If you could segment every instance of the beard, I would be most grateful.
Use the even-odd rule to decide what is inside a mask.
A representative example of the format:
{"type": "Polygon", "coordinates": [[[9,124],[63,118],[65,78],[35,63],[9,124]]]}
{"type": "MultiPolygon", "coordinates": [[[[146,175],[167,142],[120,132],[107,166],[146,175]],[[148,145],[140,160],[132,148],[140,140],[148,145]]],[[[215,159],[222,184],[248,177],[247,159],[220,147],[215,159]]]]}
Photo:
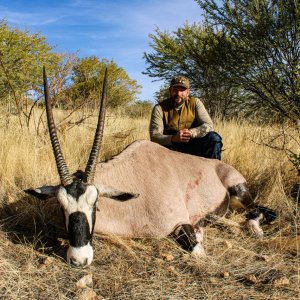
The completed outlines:
{"type": "Polygon", "coordinates": [[[173,98],[172,96],[175,106],[176,107],[181,106],[185,101],[186,98],[185,98],[178,96],[174,96],[173,98]]]}

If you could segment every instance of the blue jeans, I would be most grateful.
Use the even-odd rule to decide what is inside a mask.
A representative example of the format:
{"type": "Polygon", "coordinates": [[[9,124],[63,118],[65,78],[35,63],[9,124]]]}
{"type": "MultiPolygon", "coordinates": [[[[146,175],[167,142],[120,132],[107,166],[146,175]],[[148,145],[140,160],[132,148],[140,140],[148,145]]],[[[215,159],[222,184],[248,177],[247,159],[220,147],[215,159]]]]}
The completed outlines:
{"type": "Polygon", "coordinates": [[[221,152],[223,144],[222,143],[222,139],[220,135],[218,133],[214,132],[209,132],[204,137],[200,138],[190,139],[191,140],[187,143],[173,143],[173,145],[172,146],[168,146],[169,149],[180,152],[190,154],[207,158],[212,158],[221,160],[221,152]]]}

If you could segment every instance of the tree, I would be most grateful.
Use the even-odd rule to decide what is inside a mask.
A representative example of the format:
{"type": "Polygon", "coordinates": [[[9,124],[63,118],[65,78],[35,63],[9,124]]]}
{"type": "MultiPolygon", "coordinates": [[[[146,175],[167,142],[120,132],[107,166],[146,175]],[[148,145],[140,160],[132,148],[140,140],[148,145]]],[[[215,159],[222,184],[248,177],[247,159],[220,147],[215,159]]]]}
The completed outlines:
{"type": "Polygon", "coordinates": [[[224,107],[232,113],[243,110],[245,113],[275,120],[279,118],[287,119],[298,122],[300,116],[299,81],[299,71],[300,49],[299,45],[300,25],[300,2],[291,0],[285,1],[258,0],[222,1],[201,0],[197,1],[204,11],[206,18],[202,25],[185,25],[172,34],[156,29],[156,35],[150,35],[153,41],[151,46],[155,52],[144,55],[148,67],[145,73],[152,77],[164,78],[168,80],[175,74],[180,73],[191,78],[193,88],[205,99],[220,109],[221,103],[227,103],[224,107]]]}
{"type": "Polygon", "coordinates": [[[274,116],[290,120],[297,123],[300,118],[300,80],[299,75],[300,53],[300,2],[292,0],[270,0],[254,1],[246,0],[234,1],[224,0],[219,7],[215,1],[207,0],[197,1],[204,11],[210,25],[224,30],[231,41],[231,51],[226,51],[225,62],[221,66],[222,73],[228,75],[232,83],[241,86],[248,95],[249,105],[253,110],[272,111],[274,116]]]}
{"type": "Polygon", "coordinates": [[[99,96],[101,92],[102,84],[105,68],[107,67],[109,71],[108,96],[108,107],[117,107],[121,105],[125,105],[136,100],[136,96],[139,91],[140,87],[135,80],[130,79],[128,75],[123,68],[118,67],[115,62],[104,60],[101,61],[95,56],[79,59],[73,69],[72,80],[72,84],[69,91],[73,104],[80,103],[84,101],[90,103],[90,105],[98,105],[99,96]]]}
{"type": "Polygon", "coordinates": [[[44,63],[52,60],[55,55],[51,52],[52,48],[46,43],[45,38],[36,33],[30,35],[29,31],[22,31],[16,28],[10,28],[5,20],[0,20],[0,66],[1,70],[0,74],[0,99],[7,100],[9,95],[14,94],[17,107],[21,98],[21,97],[31,90],[34,90],[41,81],[41,67],[44,63]]]}
{"type": "Polygon", "coordinates": [[[0,20],[0,98],[1,104],[8,104],[9,111],[16,113],[19,117],[19,121],[21,128],[24,124],[23,118],[25,115],[28,125],[28,120],[30,116],[28,100],[33,95],[37,96],[41,90],[42,76],[42,66],[52,66],[57,65],[60,59],[58,55],[51,52],[53,48],[47,44],[46,39],[37,33],[31,34],[28,30],[22,31],[16,28],[10,28],[5,20],[0,20]]]}
{"type": "Polygon", "coordinates": [[[252,112],[256,112],[266,120],[279,121],[282,125],[282,129],[278,135],[267,142],[268,146],[285,151],[299,174],[300,174],[300,157],[299,150],[292,150],[289,145],[289,141],[293,140],[299,143],[300,127],[300,28],[300,2],[292,0],[258,0],[254,1],[246,0],[235,1],[231,0],[224,0],[220,6],[215,1],[207,0],[197,0],[199,4],[205,12],[207,20],[210,25],[224,30],[231,41],[232,51],[226,52],[226,59],[220,69],[223,74],[228,74],[229,79],[232,83],[240,86],[248,97],[246,105],[252,112]],[[283,142],[280,148],[273,143],[279,139],[283,142]],[[291,122],[296,134],[289,135],[291,122]]]}

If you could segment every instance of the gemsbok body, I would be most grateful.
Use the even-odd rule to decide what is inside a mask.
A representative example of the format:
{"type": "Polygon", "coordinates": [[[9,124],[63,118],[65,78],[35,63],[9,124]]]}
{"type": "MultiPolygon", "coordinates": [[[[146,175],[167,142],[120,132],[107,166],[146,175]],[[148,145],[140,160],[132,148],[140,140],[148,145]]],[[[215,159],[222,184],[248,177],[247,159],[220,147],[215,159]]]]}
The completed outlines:
{"type": "Polygon", "coordinates": [[[224,214],[233,203],[240,208],[256,208],[248,216],[248,224],[251,231],[258,236],[262,236],[263,232],[259,224],[266,221],[274,220],[275,214],[266,208],[262,207],[255,207],[244,177],[234,168],[218,160],[198,157],[173,151],[150,141],[137,141],[128,146],[124,151],[107,162],[96,164],[101,143],[105,112],[107,71],[105,76],[98,123],[93,146],[85,171],[78,171],[71,176],[65,163],[62,155],[57,137],[49,99],[46,74],[44,69],[44,85],[47,116],[50,136],[61,184],[54,186],[45,186],[25,191],[44,200],[48,196],[56,196],[64,211],[66,228],[68,232],[70,245],[67,254],[67,261],[74,266],[81,267],[87,266],[92,262],[93,252],[91,241],[94,232],[135,238],[150,237],[161,238],[172,234],[183,248],[197,257],[205,253],[202,245],[203,231],[200,221],[209,214],[224,214]]]}

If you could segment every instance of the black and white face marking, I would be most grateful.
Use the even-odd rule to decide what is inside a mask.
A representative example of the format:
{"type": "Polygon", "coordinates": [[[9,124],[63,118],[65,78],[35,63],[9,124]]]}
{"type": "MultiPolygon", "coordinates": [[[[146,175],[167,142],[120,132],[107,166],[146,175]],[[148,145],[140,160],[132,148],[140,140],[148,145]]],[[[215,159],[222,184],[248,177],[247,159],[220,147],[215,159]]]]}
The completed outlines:
{"type": "Polygon", "coordinates": [[[93,257],[93,249],[90,243],[92,238],[95,221],[96,203],[98,196],[97,188],[93,185],[87,185],[79,181],[75,181],[66,187],[61,186],[58,191],[57,196],[58,200],[63,208],[64,211],[66,228],[69,234],[70,247],[67,252],[67,262],[77,267],[85,267],[91,264],[93,257]]]}

